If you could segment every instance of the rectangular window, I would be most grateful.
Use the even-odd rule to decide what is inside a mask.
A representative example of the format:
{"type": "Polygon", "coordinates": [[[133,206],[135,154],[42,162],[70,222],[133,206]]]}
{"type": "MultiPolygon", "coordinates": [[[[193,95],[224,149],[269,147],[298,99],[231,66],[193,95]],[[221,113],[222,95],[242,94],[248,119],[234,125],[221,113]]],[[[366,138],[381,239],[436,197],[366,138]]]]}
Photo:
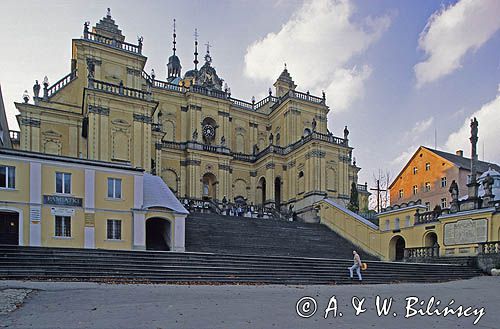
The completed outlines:
{"type": "Polygon", "coordinates": [[[418,192],[418,187],[419,186],[415,185],[413,187],[413,193],[415,196],[418,192]]]}
{"type": "Polygon", "coordinates": [[[395,218],[394,228],[395,230],[399,230],[400,228],[400,220],[399,218],[395,218]]]}
{"type": "Polygon", "coordinates": [[[406,222],[405,225],[406,227],[410,227],[410,216],[406,216],[405,221],[406,222]]]}
{"type": "Polygon", "coordinates": [[[430,211],[431,206],[430,203],[431,202],[425,202],[426,211],[430,211]]]}
{"type": "Polygon", "coordinates": [[[430,182],[426,182],[425,185],[425,191],[427,192],[431,191],[431,184],[430,182]]]}
{"type": "Polygon", "coordinates": [[[121,220],[114,220],[110,219],[108,220],[107,221],[107,239],[112,240],[121,240],[121,220]]]}
{"type": "Polygon", "coordinates": [[[108,178],[108,192],[107,194],[108,198],[121,199],[121,184],[122,180],[121,179],[113,178],[108,178]]]}
{"type": "Polygon", "coordinates": [[[442,177],[441,180],[441,187],[444,188],[447,186],[447,179],[446,177],[442,177]]]}
{"type": "Polygon", "coordinates": [[[71,237],[71,217],[67,216],[55,216],[55,236],[58,237],[71,237]]]}
{"type": "Polygon", "coordinates": [[[15,167],[11,166],[0,166],[0,188],[5,188],[14,189],[15,187],[15,167]]]}
{"type": "Polygon", "coordinates": [[[430,164],[428,161],[425,165],[425,169],[426,171],[430,171],[430,164]]]}
{"type": "Polygon", "coordinates": [[[69,194],[71,193],[71,175],[70,173],[66,173],[56,172],[56,193],[69,194]]]}
{"type": "Polygon", "coordinates": [[[387,220],[385,222],[385,230],[390,230],[390,222],[391,221],[387,220]]]}
{"type": "Polygon", "coordinates": [[[447,208],[447,200],[446,198],[442,198],[441,201],[441,208],[443,209],[447,208]]]}
{"type": "Polygon", "coordinates": [[[417,167],[413,167],[413,173],[415,176],[418,172],[418,168],[417,167]]]}
{"type": "Polygon", "coordinates": [[[399,198],[403,198],[404,194],[403,189],[400,189],[399,192],[399,198]]]}

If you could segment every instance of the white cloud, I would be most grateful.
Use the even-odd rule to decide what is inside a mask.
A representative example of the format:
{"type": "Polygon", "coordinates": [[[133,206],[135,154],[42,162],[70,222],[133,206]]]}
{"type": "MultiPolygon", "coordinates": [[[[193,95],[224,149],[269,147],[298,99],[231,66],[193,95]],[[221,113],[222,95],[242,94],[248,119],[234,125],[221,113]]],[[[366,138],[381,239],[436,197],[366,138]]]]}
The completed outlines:
{"type": "Polygon", "coordinates": [[[467,118],[461,128],[460,128],[449,136],[445,144],[445,148],[451,152],[462,149],[467,156],[470,156],[470,148],[471,148],[469,140],[470,134],[470,118],[476,117],[479,124],[479,129],[478,134],[479,138],[478,145],[478,151],[479,157],[482,161],[482,149],[483,142],[485,149],[485,161],[490,162],[500,163],[500,144],[498,141],[499,133],[498,128],[498,124],[500,121],[500,91],[495,99],[484,105],[477,111],[467,118]]]}
{"type": "Polygon", "coordinates": [[[318,0],[316,1],[306,1],[281,28],[277,33],[273,32],[249,46],[245,58],[245,74],[250,78],[274,82],[283,68],[283,63],[287,63],[288,69],[300,89],[316,92],[326,89],[329,103],[344,109],[363,93],[363,83],[369,77],[372,70],[368,65],[363,65],[361,69],[351,68],[346,65],[354,56],[361,53],[377,40],[388,27],[390,23],[389,17],[385,16],[377,18],[365,18],[359,23],[352,21],[355,8],[349,0],[318,0]]]}
{"type": "Polygon", "coordinates": [[[438,79],[460,68],[462,59],[467,52],[471,50],[475,51],[491,38],[500,27],[500,0],[462,0],[457,3],[443,8],[432,15],[429,19],[426,26],[420,35],[419,46],[425,52],[428,57],[425,61],[419,63],[414,67],[418,87],[438,79]]]}
{"type": "Polygon", "coordinates": [[[416,122],[414,126],[409,133],[410,135],[414,140],[431,127],[434,121],[434,117],[430,117],[427,119],[425,119],[421,121],[416,122]]]}

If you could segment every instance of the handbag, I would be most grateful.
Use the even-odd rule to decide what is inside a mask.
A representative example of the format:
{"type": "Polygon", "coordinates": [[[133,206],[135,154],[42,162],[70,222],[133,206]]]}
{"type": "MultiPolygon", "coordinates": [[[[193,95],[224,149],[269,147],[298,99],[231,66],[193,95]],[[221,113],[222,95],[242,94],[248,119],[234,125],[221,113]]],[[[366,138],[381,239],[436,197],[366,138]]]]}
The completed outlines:
{"type": "Polygon", "coordinates": [[[362,263],[361,266],[361,270],[363,271],[367,270],[368,267],[366,263],[362,263]]]}

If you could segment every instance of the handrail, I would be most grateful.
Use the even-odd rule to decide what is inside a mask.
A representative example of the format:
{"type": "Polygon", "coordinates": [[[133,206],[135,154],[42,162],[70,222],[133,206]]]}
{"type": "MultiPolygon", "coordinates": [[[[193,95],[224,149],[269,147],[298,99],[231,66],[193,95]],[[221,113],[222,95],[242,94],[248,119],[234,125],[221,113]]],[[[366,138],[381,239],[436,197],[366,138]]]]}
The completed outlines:
{"type": "Polygon", "coordinates": [[[425,224],[439,221],[438,217],[440,216],[440,213],[435,211],[429,211],[421,213],[417,210],[415,214],[415,225],[421,224],[425,224]]]}
{"type": "Polygon", "coordinates": [[[72,81],[77,78],[77,71],[76,69],[71,72],[59,80],[47,89],[47,95],[49,98],[56,94],[56,93],[72,81]]]}
{"type": "Polygon", "coordinates": [[[87,40],[102,44],[129,52],[137,54],[142,54],[142,44],[136,45],[105,36],[88,31],[84,33],[84,39],[87,40]]]}

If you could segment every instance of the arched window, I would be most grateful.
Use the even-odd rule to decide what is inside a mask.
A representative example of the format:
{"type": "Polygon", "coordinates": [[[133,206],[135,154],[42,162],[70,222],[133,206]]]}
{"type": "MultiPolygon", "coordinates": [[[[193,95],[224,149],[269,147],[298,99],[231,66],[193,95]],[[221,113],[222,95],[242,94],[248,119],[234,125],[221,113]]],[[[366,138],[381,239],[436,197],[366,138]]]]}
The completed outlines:
{"type": "Polygon", "coordinates": [[[306,136],[310,135],[311,134],[311,130],[309,128],[305,128],[304,131],[303,135],[306,136]]]}

